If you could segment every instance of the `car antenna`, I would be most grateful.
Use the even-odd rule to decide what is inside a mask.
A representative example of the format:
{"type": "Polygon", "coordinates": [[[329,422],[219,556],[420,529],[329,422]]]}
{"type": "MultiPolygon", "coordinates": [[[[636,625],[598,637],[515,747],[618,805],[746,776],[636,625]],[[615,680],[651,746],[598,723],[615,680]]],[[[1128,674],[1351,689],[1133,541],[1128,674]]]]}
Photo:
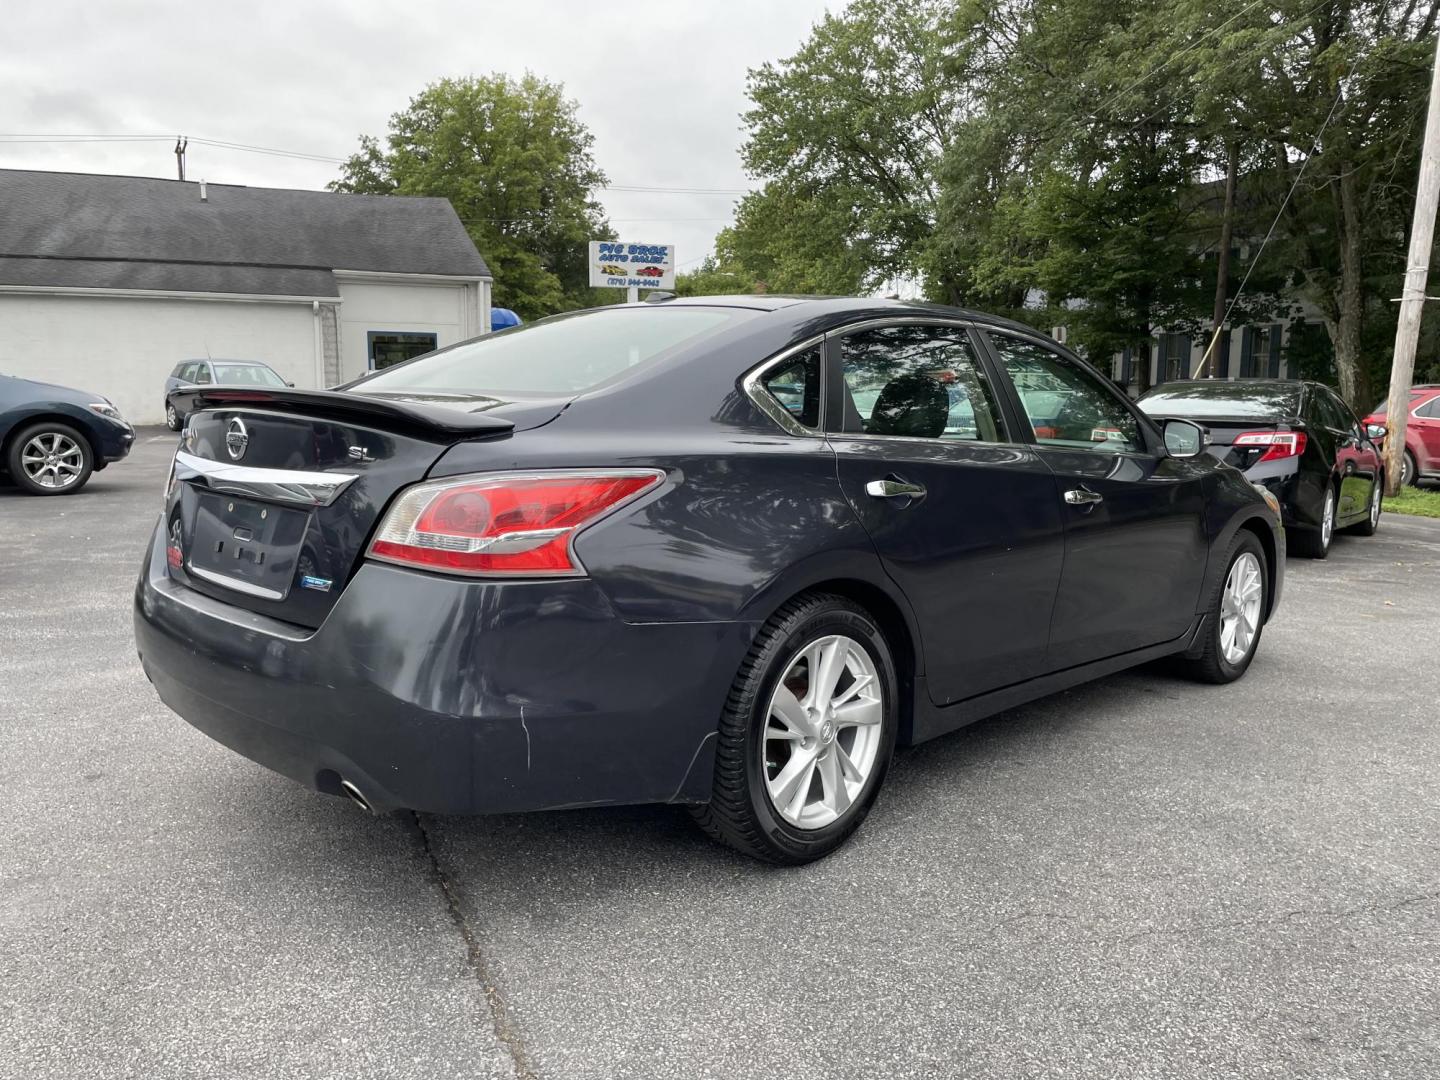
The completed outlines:
{"type": "Polygon", "coordinates": [[[672,292],[656,290],[648,293],[644,301],[646,303],[658,303],[676,299],[676,294],[672,292]]]}

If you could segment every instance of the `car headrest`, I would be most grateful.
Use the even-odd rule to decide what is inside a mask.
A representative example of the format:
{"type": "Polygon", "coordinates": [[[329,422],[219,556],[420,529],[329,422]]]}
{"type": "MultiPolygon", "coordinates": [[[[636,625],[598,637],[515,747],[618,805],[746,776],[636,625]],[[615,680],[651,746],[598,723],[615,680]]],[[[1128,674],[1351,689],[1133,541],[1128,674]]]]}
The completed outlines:
{"type": "Polygon", "coordinates": [[[891,380],[882,390],[877,399],[866,428],[869,434],[938,438],[943,435],[950,411],[949,392],[935,378],[920,372],[910,372],[891,380]]]}

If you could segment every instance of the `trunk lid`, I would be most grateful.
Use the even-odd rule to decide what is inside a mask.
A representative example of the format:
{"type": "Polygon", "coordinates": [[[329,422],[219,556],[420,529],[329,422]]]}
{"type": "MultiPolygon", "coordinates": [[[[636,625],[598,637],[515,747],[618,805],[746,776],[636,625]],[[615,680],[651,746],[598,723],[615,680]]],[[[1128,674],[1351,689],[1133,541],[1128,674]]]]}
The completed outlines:
{"type": "Polygon", "coordinates": [[[183,584],[216,599],[301,626],[318,628],[361,562],[367,542],[392,498],[403,488],[422,479],[445,451],[460,441],[507,443],[514,433],[549,422],[565,409],[566,399],[517,400],[475,395],[379,395],[327,391],[234,389],[207,387],[176,392],[191,413],[176,459],[165,508],[170,574],[183,584]]]}
{"type": "MultiPolygon", "coordinates": [[[[1210,444],[1207,449],[1212,456],[1243,471],[1255,465],[1268,448],[1263,445],[1235,447],[1234,443],[1236,438],[1245,433],[1303,431],[1304,427],[1297,418],[1269,419],[1217,416],[1208,417],[1186,414],[1183,418],[1204,427],[1210,434],[1210,444]]],[[[1165,418],[1163,413],[1154,413],[1157,418],[1165,418]]]]}

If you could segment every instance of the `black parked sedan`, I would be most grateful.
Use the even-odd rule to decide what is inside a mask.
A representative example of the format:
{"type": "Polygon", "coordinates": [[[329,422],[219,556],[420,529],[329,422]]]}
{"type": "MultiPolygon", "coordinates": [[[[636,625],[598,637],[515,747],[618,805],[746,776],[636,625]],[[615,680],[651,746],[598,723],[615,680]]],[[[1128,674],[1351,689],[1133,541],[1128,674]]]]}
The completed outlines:
{"type": "Polygon", "coordinates": [[[1348,528],[1357,535],[1372,536],[1379,526],[1383,488],[1381,450],[1352,411],[1334,391],[1320,383],[1276,380],[1198,380],[1166,383],[1141,397],[1138,405],[1154,418],[1187,418],[1208,428],[1210,454],[1244,472],[1249,479],[1273,492],[1280,501],[1293,552],[1321,560],[1328,555],[1335,530],[1348,528]]]}
{"type": "Polygon", "coordinates": [[[107,398],[74,389],[0,374],[0,467],[21,490],[38,495],[61,495],[77,493],[94,473],[125,457],[134,445],[134,430],[107,398]]]}
{"type": "Polygon", "coordinates": [[[1075,355],[1022,326],[952,309],[872,300],[733,297],[619,306],[553,318],[451,347],[330,392],[246,387],[185,390],[192,413],[135,596],[139,655],[165,703],[215,739],[302,783],[371,808],[471,813],[656,801],[689,804],[708,832],[759,858],[800,863],[832,851],[858,825],[877,795],[895,746],[926,740],[997,711],[1157,657],[1173,656],[1199,678],[1222,684],[1244,674],[1281,593],[1285,540],[1274,499],[1202,452],[1200,428],[1180,420],[1160,429],[1075,355]]]}

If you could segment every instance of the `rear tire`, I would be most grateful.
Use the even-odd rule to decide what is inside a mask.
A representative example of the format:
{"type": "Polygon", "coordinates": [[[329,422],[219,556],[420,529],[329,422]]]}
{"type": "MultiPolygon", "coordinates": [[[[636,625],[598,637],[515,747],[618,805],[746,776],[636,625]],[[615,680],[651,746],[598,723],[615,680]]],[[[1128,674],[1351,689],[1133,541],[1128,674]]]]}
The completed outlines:
{"type": "Polygon", "coordinates": [[[1322,525],[1315,529],[1295,529],[1293,537],[1290,542],[1290,549],[1301,556],[1318,560],[1322,560],[1328,557],[1333,539],[1336,508],[1335,488],[1331,486],[1327,490],[1322,510],[1322,525]]]}
{"type": "Polygon", "coordinates": [[[1199,656],[1182,658],[1178,666],[1181,673],[1197,681],[1215,684],[1230,683],[1242,677],[1253,659],[1262,635],[1269,598],[1268,561],[1258,537],[1243,529],[1232,543],[1226,562],[1226,570],[1212,590],[1204,634],[1204,646],[1199,656]],[[1238,647],[1236,635],[1247,627],[1244,617],[1250,600],[1259,600],[1252,613],[1253,621],[1242,649],[1238,647]],[[1253,574],[1258,569],[1258,595],[1250,591],[1256,583],[1253,574]],[[1245,604],[1237,603],[1243,596],[1245,604]]]}
{"type": "Polygon", "coordinates": [[[47,496],[73,494],[83,488],[94,470],[93,452],[88,440],[80,432],[66,424],[43,421],[20,430],[11,441],[6,456],[6,465],[12,479],[18,487],[31,494],[47,496]]]}
{"type": "Polygon", "coordinates": [[[893,752],[898,724],[897,681],[891,652],[880,629],[865,610],[844,597],[816,593],[789,601],[762,627],[736,677],[721,718],[711,802],[690,812],[707,834],[751,857],[778,864],[802,864],[824,857],[840,846],[859,826],[875,801],[893,752]]]}
{"type": "Polygon", "coordinates": [[[167,401],[165,417],[166,419],[166,426],[173,431],[179,431],[182,425],[182,422],[177,411],[173,405],[167,401]]]}

